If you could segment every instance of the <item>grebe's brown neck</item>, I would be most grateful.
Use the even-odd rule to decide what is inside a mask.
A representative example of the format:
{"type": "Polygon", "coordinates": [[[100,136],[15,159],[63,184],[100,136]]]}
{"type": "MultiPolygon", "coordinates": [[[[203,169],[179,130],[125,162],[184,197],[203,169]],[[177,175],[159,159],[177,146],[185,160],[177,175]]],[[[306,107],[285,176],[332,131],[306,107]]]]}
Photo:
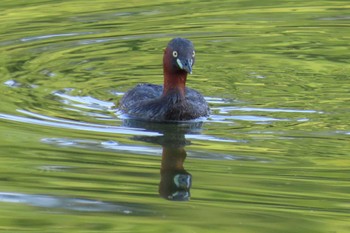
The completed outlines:
{"type": "Polygon", "coordinates": [[[175,72],[171,72],[164,70],[164,81],[163,96],[173,92],[174,93],[178,93],[181,98],[185,98],[185,89],[186,85],[187,73],[183,71],[174,73],[175,72]]]}
{"type": "Polygon", "coordinates": [[[172,51],[168,48],[166,48],[164,52],[163,61],[163,69],[164,81],[163,96],[164,96],[170,93],[178,93],[180,98],[184,98],[185,96],[185,88],[187,76],[187,72],[184,70],[178,69],[173,63],[172,51]]]}
{"type": "Polygon", "coordinates": [[[163,96],[166,96],[170,94],[174,94],[181,99],[185,99],[185,93],[187,74],[192,72],[192,67],[194,63],[194,51],[193,44],[189,41],[185,39],[181,38],[176,38],[169,42],[168,47],[164,50],[163,63],[164,85],[163,92],[163,96]]]}

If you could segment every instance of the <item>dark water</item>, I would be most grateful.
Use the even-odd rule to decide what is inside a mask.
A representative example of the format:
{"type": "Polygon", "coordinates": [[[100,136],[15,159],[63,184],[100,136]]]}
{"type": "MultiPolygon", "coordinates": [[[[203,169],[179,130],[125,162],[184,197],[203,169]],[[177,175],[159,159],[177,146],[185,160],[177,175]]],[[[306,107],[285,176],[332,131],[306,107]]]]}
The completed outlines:
{"type": "Polygon", "coordinates": [[[350,60],[349,56],[350,24],[350,1],[190,1],[79,1],[13,1],[3,0],[0,5],[0,94],[0,232],[245,232],[249,233],[350,232],[350,142],[350,60]],[[198,90],[205,95],[212,109],[211,117],[205,121],[179,125],[153,124],[131,121],[118,113],[117,104],[124,92],[139,82],[162,83],[162,51],[170,39],[178,36],[190,38],[196,46],[196,63],[193,74],[188,79],[188,86],[198,90]]]}

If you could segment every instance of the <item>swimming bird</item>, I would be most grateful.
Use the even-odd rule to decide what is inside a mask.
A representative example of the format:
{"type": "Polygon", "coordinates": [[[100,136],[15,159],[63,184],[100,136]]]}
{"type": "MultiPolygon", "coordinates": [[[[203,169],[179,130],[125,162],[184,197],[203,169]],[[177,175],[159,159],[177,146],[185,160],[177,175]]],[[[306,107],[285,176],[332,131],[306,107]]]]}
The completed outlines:
{"type": "Polygon", "coordinates": [[[152,84],[139,84],[124,95],[120,103],[120,110],[132,118],[151,121],[185,121],[208,116],[210,111],[207,103],[203,96],[198,91],[186,87],[187,74],[192,74],[193,66],[195,62],[195,51],[192,41],[182,38],[173,38],[168,44],[163,55],[163,70],[164,82],[163,86],[152,84]]]}

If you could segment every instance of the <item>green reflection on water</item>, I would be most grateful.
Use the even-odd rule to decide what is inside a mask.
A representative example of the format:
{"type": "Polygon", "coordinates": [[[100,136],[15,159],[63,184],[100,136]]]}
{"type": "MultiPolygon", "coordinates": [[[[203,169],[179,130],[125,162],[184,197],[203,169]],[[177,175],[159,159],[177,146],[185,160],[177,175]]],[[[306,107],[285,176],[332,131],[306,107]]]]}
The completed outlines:
{"type": "Polygon", "coordinates": [[[0,160],[0,192],[40,195],[67,201],[74,199],[99,201],[138,210],[133,213],[113,211],[88,212],[62,208],[41,207],[32,203],[20,203],[0,202],[0,232],[7,232],[257,232],[349,232],[349,227],[349,119],[349,58],[348,54],[349,28],[349,1],[314,1],[310,2],[290,1],[184,1],[102,1],[90,3],[85,1],[1,1],[0,31],[0,91],[3,95],[0,101],[0,113],[36,119],[22,110],[48,117],[104,126],[121,126],[121,121],[107,105],[85,104],[71,97],[88,96],[110,103],[119,99],[112,92],[123,92],[139,82],[162,83],[161,56],[163,48],[170,38],[180,35],[191,39],[195,43],[197,59],[193,75],[189,76],[188,85],[201,91],[205,96],[226,99],[219,103],[211,102],[213,117],[203,125],[201,135],[211,137],[217,140],[201,139],[199,135],[194,135],[186,149],[188,155],[183,165],[193,178],[190,202],[171,202],[161,199],[158,194],[161,162],[161,145],[133,140],[131,135],[117,131],[90,130],[32,123],[0,118],[1,151],[0,160]],[[100,145],[113,140],[123,147],[107,148],[100,145]],[[277,121],[252,121],[251,117],[268,117],[277,121]],[[291,109],[296,111],[259,111],[259,109],[291,109]],[[219,122],[218,117],[228,118],[219,122]],[[248,107],[252,111],[242,111],[248,107]]]}

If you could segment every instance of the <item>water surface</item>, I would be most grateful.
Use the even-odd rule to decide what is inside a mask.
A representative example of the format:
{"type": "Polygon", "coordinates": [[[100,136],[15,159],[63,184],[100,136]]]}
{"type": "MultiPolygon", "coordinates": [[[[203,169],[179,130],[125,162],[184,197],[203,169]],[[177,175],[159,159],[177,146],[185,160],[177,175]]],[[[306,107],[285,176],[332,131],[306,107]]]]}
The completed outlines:
{"type": "Polygon", "coordinates": [[[350,6],[348,1],[252,1],[143,1],[130,2],[106,0],[92,3],[78,0],[68,1],[6,1],[1,2],[0,49],[0,136],[0,232],[259,232],[264,233],[291,232],[350,232],[350,206],[349,145],[350,125],[349,38],[350,6]],[[200,91],[206,98],[212,110],[211,116],[203,121],[177,125],[149,123],[130,121],[117,111],[118,102],[125,91],[138,83],[145,82],[160,84],[162,80],[162,51],[170,39],[179,36],[193,40],[196,48],[196,62],[193,75],[189,75],[187,85],[200,91]]]}

